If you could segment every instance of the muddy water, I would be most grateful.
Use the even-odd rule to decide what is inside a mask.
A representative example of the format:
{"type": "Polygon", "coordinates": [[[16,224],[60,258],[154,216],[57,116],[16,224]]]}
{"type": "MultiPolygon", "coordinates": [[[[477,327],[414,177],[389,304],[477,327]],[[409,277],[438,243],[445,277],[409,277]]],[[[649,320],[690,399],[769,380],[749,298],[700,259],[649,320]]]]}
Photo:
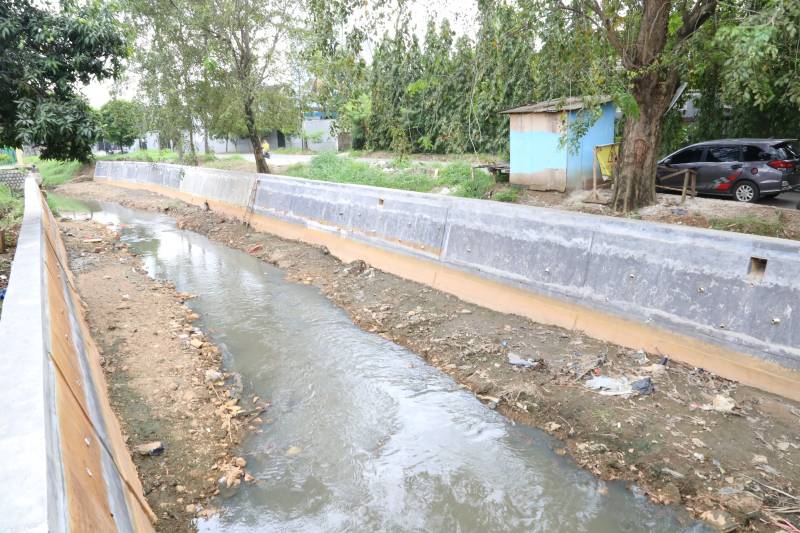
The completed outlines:
{"type": "Polygon", "coordinates": [[[180,290],[200,295],[190,305],[203,317],[201,326],[223,350],[226,369],[242,374],[246,398],[254,394],[272,401],[262,432],[248,436],[238,453],[247,459],[248,471],[260,481],[254,485],[243,485],[231,496],[218,502],[222,514],[196,524],[201,531],[570,531],[612,532],[627,531],[701,531],[678,510],[651,505],[631,487],[603,483],[552,451],[559,444],[542,432],[513,424],[485,406],[442,373],[408,351],[376,335],[363,332],[313,287],[286,282],[278,269],[191,232],[178,230],[169,218],[104,204],[94,215],[95,219],[120,225],[124,240],[141,253],[152,276],[172,280],[180,290]]]}

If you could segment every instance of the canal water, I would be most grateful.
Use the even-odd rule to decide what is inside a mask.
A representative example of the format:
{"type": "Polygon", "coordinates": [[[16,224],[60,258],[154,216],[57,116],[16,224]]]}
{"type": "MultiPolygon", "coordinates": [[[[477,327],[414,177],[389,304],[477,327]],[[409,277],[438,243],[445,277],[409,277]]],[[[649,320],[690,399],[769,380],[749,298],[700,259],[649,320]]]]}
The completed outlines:
{"type": "Polygon", "coordinates": [[[230,497],[216,501],[222,513],[197,523],[199,531],[217,532],[308,531],[380,531],[547,532],[702,531],[680,510],[650,504],[633,488],[617,483],[604,483],[552,451],[559,443],[541,431],[516,425],[485,406],[447,376],[412,353],[376,335],[362,331],[313,287],[287,282],[281,271],[244,253],[227,248],[193,232],[178,230],[168,217],[105,204],[91,207],[95,219],[119,226],[124,241],[141,254],[151,276],[172,281],[178,289],[199,295],[189,304],[202,317],[200,325],[223,351],[225,369],[242,374],[246,398],[255,394],[272,402],[261,433],[248,435],[238,451],[259,483],[239,487],[230,497]]]}

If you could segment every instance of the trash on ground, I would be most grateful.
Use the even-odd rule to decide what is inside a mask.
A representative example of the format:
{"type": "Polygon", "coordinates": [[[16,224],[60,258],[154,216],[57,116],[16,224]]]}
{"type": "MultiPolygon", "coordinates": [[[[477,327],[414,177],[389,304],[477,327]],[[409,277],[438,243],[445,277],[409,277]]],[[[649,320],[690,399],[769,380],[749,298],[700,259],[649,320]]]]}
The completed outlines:
{"type": "Polygon", "coordinates": [[[543,366],[543,360],[535,360],[525,359],[510,351],[507,356],[509,365],[510,364],[513,366],[519,366],[525,368],[537,368],[543,366]]]}
{"type": "Polygon", "coordinates": [[[161,441],[153,441],[147,443],[141,444],[134,447],[134,451],[139,454],[145,456],[156,456],[161,455],[164,451],[164,447],[161,441]]]}
{"type": "Polygon", "coordinates": [[[590,389],[595,390],[602,395],[624,395],[634,393],[627,378],[613,378],[606,376],[596,376],[586,381],[585,386],[590,389]]]}
{"type": "Polygon", "coordinates": [[[646,378],[639,379],[630,384],[633,391],[639,394],[646,395],[653,393],[654,389],[651,377],[644,377],[646,378]]]}
{"type": "Polygon", "coordinates": [[[699,407],[706,411],[711,411],[711,410],[723,413],[733,413],[736,406],[735,401],[729,397],[718,393],[713,399],[711,404],[704,404],[699,407]]]}

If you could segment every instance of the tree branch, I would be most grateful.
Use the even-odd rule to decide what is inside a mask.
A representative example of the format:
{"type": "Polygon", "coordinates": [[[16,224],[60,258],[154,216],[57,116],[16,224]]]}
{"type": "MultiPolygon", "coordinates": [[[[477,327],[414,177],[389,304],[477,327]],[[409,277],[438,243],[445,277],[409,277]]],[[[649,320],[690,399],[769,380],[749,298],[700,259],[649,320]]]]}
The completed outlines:
{"type": "Polygon", "coordinates": [[[620,56],[623,65],[628,69],[632,69],[636,66],[630,61],[628,51],[619,39],[611,21],[606,15],[603,7],[598,0],[584,0],[585,5],[599,17],[603,27],[605,29],[608,41],[620,56]]]}
{"type": "Polygon", "coordinates": [[[698,0],[689,12],[684,11],[683,16],[683,24],[678,31],[676,36],[679,43],[687,39],[696,32],[699,27],[709,18],[714,14],[717,4],[717,0],[698,0]]]}

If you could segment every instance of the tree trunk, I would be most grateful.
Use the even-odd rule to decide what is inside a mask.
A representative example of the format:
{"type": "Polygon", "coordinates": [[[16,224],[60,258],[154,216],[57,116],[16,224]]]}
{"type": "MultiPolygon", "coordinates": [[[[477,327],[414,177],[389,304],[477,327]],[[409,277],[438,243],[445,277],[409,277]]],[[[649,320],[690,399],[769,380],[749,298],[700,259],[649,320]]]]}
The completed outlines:
{"type": "Polygon", "coordinates": [[[673,71],[666,72],[655,70],[634,79],[633,95],[638,105],[638,117],[627,117],[624,129],[612,204],[614,210],[626,213],[652,204],[656,202],[655,182],[657,162],[660,147],[663,119],[677,86],[679,76],[673,71]]]}
{"type": "Polygon", "coordinates": [[[194,135],[193,128],[194,127],[190,126],[189,131],[189,146],[190,160],[190,164],[195,166],[198,164],[194,142],[194,135]]]}
{"type": "Polygon", "coordinates": [[[211,152],[209,144],[209,136],[207,127],[204,124],[204,153],[208,156],[211,152]]]}
{"type": "Polygon", "coordinates": [[[261,142],[255,124],[255,117],[253,109],[254,99],[252,95],[245,97],[244,109],[246,120],[246,124],[256,163],[256,169],[258,173],[270,173],[270,171],[263,153],[261,142]]]}

